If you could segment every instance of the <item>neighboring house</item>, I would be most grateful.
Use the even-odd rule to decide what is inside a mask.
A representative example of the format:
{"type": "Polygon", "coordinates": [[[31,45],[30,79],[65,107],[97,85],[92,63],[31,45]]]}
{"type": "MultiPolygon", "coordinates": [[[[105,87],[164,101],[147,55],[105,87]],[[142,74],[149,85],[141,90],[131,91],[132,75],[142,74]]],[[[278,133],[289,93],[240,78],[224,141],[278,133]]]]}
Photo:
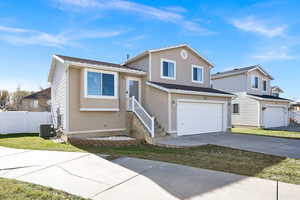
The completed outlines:
{"type": "Polygon", "coordinates": [[[49,112],[51,109],[51,88],[47,88],[47,89],[42,90],[29,95],[24,97],[21,102],[21,104],[19,108],[20,111],[40,112],[49,112]]]}
{"type": "Polygon", "coordinates": [[[232,118],[232,126],[247,126],[268,128],[273,127],[287,126],[289,123],[289,117],[288,110],[290,101],[288,99],[280,98],[279,95],[272,95],[271,88],[271,82],[274,78],[260,66],[256,65],[251,67],[239,68],[233,70],[217,73],[212,75],[213,87],[219,89],[234,93],[238,96],[232,100],[232,106],[233,113],[232,118]]]}
{"type": "Polygon", "coordinates": [[[293,102],[290,107],[291,107],[291,110],[296,111],[300,111],[300,102],[293,102]]]}
{"type": "Polygon", "coordinates": [[[272,88],[271,86],[271,95],[278,97],[281,96],[279,95],[285,92],[281,89],[281,88],[277,86],[273,86],[272,88]]]}
{"type": "Polygon", "coordinates": [[[154,137],[159,136],[154,126],[159,127],[166,133],[177,135],[189,135],[210,132],[227,131],[231,126],[230,104],[233,94],[210,88],[210,72],[213,65],[188,45],[184,44],[170,47],[145,51],[121,64],[116,64],[92,60],[56,55],[52,56],[52,62],[48,80],[51,84],[53,113],[55,119],[60,119],[62,131],[66,134],[80,134],[110,132],[120,132],[129,133],[132,128],[132,117],[137,117],[154,137]],[[133,116],[131,111],[135,112],[133,116]]]}

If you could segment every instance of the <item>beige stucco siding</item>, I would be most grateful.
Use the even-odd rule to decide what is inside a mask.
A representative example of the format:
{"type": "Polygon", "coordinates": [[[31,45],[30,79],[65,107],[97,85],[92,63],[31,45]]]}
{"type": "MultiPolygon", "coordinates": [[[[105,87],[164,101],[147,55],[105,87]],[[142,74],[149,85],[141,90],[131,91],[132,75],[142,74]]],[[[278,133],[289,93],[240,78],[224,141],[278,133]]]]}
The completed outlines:
{"type": "Polygon", "coordinates": [[[143,57],[128,64],[127,65],[127,66],[142,70],[143,71],[148,72],[149,70],[149,56],[147,55],[143,57]]]}
{"type": "Polygon", "coordinates": [[[150,114],[150,115],[155,117],[158,122],[163,128],[166,132],[168,129],[168,122],[169,124],[168,117],[168,93],[152,87],[144,84],[145,94],[143,102],[143,105],[145,108],[150,114]]]}
{"type": "MultiPolygon", "coordinates": [[[[224,101],[228,102],[227,105],[230,104],[231,98],[225,97],[217,97],[207,96],[195,95],[177,94],[171,94],[171,132],[176,132],[177,130],[177,104],[179,99],[200,100],[211,101],[215,102],[216,101],[224,102],[224,101]]],[[[231,126],[231,112],[230,105],[228,106],[227,117],[227,125],[229,129],[231,126]]]]}
{"type": "Polygon", "coordinates": [[[214,88],[229,92],[243,92],[247,90],[247,78],[246,74],[240,74],[238,75],[226,77],[221,78],[212,80],[213,89],[214,88]]]}
{"type": "Polygon", "coordinates": [[[271,93],[270,79],[261,72],[259,70],[255,70],[250,72],[249,71],[247,78],[247,92],[252,94],[265,95],[270,95],[271,93]],[[251,78],[253,75],[257,76],[259,79],[259,88],[257,89],[253,89],[251,83],[251,78]],[[265,91],[263,91],[263,80],[266,80],[267,82],[267,90],[265,91]]]}
{"type": "Polygon", "coordinates": [[[51,98],[52,114],[55,119],[54,121],[55,123],[55,127],[57,127],[57,114],[58,110],[59,112],[62,116],[62,125],[64,130],[66,127],[66,119],[65,121],[66,113],[65,109],[66,99],[66,77],[65,66],[60,62],[56,62],[55,71],[53,77],[53,79],[51,85],[51,98]]]}
{"type": "Polygon", "coordinates": [[[261,107],[258,101],[247,96],[243,94],[239,94],[238,97],[232,100],[232,104],[239,104],[239,114],[232,114],[232,124],[237,126],[241,125],[242,126],[256,126],[256,127],[260,126],[259,120],[260,118],[260,113],[261,107]]]}
{"type": "MultiPolygon", "coordinates": [[[[69,128],[71,132],[82,131],[110,130],[113,129],[126,129],[125,120],[126,109],[125,106],[125,79],[123,75],[119,75],[119,84],[120,86],[119,91],[120,97],[118,98],[120,111],[112,111],[114,112],[108,111],[80,111],[81,101],[82,97],[81,96],[81,89],[80,91],[81,85],[82,73],[80,69],[70,68],[69,71],[69,128]]],[[[88,106],[96,104],[95,102],[89,103],[88,102],[88,106]]],[[[99,107],[103,106],[99,101],[99,107]]]]}
{"type": "Polygon", "coordinates": [[[208,87],[210,86],[210,68],[208,64],[202,59],[193,52],[186,48],[182,47],[180,48],[170,49],[162,51],[156,52],[151,53],[151,81],[166,83],[175,84],[195,86],[208,87]],[[173,80],[161,78],[161,59],[171,60],[176,62],[176,80],[173,80]],[[204,67],[204,84],[196,83],[192,82],[192,65],[196,65],[204,67]],[[188,57],[185,61],[181,56],[180,53],[184,48],[188,53],[188,57]]]}

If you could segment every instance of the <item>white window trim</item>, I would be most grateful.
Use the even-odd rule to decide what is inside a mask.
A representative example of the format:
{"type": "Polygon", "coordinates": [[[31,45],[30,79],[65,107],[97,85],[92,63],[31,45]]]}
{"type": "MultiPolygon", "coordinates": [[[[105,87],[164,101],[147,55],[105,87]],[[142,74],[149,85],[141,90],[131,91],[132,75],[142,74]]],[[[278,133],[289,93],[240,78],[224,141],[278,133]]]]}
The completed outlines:
{"type": "Polygon", "coordinates": [[[262,88],[263,92],[267,92],[267,79],[262,79],[262,88]],[[266,89],[264,91],[264,80],[266,83],[266,89]]]}
{"type": "Polygon", "coordinates": [[[105,99],[117,99],[118,97],[118,73],[116,72],[107,71],[92,69],[85,69],[84,72],[84,97],[87,98],[105,99]],[[94,72],[98,73],[113,74],[114,76],[114,96],[108,96],[92,95],[88,95],[88,90],[87,85],[88,87],[87,80],[88,82],[87,77],[88,72],[94,72]]]}
{"type": "Polygon", "coordinates": [[[196,65],[192,65],[192,70],[191,71],[192,76],[191,79],[192,77],[192,82],[197,83],[203,84],[204,82],[204,67],[196,65]],[[194,71],[193,69],[196,68],[203,70],[202,71],[202,80],[201,81],[193,80],[193,79],[194,75],[193,77],[194,73],[193,75],[194,71]]]}
{"type": "Polygon", "coordinates": [[[160,75],[161,75],[160,77],[164,79],[176,80],[176,61],[166,59],[162,58],[161,61],[161,65],[160,69],[161,73],[160,75]],[[173,63],[174,65],[174,77],[163,76],[163,63],[164,61],[167,62],[173,63]]]}
{"type": "Polygon", "coordinates": [[[250,85],[251,83],[251,88],[257,90],[259,90],[260,86],[259,88],[259,79],[260,81],[259,76],[255,75],[252,75],[251,78],[250,85]],[[257,77],[258,81],[257,87],[258,85],[257,89],[256,87],[253,87],[252,82],[253,78],[254,78],[257,77]]]}

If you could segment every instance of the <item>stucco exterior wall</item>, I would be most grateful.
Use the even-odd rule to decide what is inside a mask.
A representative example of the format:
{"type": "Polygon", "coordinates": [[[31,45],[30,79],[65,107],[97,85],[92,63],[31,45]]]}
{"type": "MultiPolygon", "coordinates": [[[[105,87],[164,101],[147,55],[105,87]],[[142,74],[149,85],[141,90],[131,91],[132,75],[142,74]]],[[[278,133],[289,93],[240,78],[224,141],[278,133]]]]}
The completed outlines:
{"type": "Polygon", "coordinates": [[[147,112],[152,116],[154,116],[158,123],[162,126],[164,130],[168,130],[168,94],[165,92],[155,88],[149,86],[144,84],[143,87],[145,92],[144,94],[143,105],[147,112]]]}
{"type": "Polygon", "coordinates": [[[149,56],[147,55],[143,57],[128,64],[127,65],[127,66],[142,70],[143,71],[148,72],[149,70],[149,56]]]}
{"type": "Polygon", "coordinates": [[[202,59],[193,52],[186,48],[182,47],[180,48],[170,49],[162,51],[156,52],[151,53],[151,81],[158,82],[174,84],[186,85],[195,86],[206,87],[210,87],[210,68],[208,64],[202,59]],[[166,59],[171,60],[176,62],[176,79],[174,80],[167,79],[161,78],[161,59],[166,59]],[[204,80],[203,84],[192,82],[192,65],[196,65],[204,67],[204,80]],[[188,56],[186,60],[181,57],[180,53],[184,48],[188,52],[188,56]]]}
{"type": "MultiPolygon", "coordinates": [[[[83,78],[81,70],[76,68],[70,68],[69,71],[69,124],[71,132],[82,131],[113,130],[118,129],[122,129],[126,130],[126,83],[126,75],[121,73],[120,72],[119,79],[119,98],[117,99],[120,111],[80,111],[82,95],[81,86],[81,79],[83,78]]],[[[99,102],[99,105],[95,102],[89,103],[87,104],[93,106],[97,105],[99,106],[105,106],[99,102]]]]}

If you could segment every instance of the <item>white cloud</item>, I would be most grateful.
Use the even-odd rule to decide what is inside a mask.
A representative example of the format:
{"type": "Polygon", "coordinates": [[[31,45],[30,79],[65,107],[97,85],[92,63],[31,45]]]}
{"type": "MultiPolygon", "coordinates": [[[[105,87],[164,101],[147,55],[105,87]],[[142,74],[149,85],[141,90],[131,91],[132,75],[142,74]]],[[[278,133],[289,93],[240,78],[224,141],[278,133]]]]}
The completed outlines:
{"type": "Polygon", "coordinates": [[[128,12],[146,17],[152,18],[161,21],[176,24],[190,31],[193,31],[203,35],[210,34],[210,32],[196,23],[185,19],[185,17],[179,13],[184,11],[184,8],[178,7],[169,8],[161,9],[134,2],[123,0],[112,0],[108,1],[104,0],[53,0],[60,9],[80,11],[85,10],[93,10],[97,11],[102,10],[115,10],[128,12]]]}
{"type": "Polygon", "coordinates": [[[267,37],[283,36],[286,30],[286,26],[280,25],[276,26],[272,25],[270,25],[270,23],[264,20],[260,20],[253,17],[247,17],[245,18],[239,19],[235,19],[231,20],[232,25],[241,30],[248,32],[252,32],[260,34],[267,37]]]}
{"type": "Polygon", "coordinates": [[[102,30],[86,31],[79,31],[81,30],[73,31],[69,31],[63,32],[56,34],[52,34],[36,30],[17,28],[14,27],[0,26],[0,40],[8,42],[17,45],[31,45],[52,46],[56,47],[69,46],[74,46],[79,45],[78,42],[79,40],[93,38],[104,38],[117,36],[125,32],[121,30],[117,31],[102,30]]]}
{"type": "Polygon", "coordinates": [[[187,11],[184,7],[176,6],[168,6],[163,8],[165,9],[172,12],[183,13],[187,12],[187,11]]]}
{"type": "Polygon", "coordinates": [[[278,48],[273,48],[270,50],[269,50],[262,52],[256,54],[252,56],[254,58],[262,61],[266,61],[283,60],[292,60],[296,57],[289,55],[289,48],[285,46],[282,46],[278,48]]]}

